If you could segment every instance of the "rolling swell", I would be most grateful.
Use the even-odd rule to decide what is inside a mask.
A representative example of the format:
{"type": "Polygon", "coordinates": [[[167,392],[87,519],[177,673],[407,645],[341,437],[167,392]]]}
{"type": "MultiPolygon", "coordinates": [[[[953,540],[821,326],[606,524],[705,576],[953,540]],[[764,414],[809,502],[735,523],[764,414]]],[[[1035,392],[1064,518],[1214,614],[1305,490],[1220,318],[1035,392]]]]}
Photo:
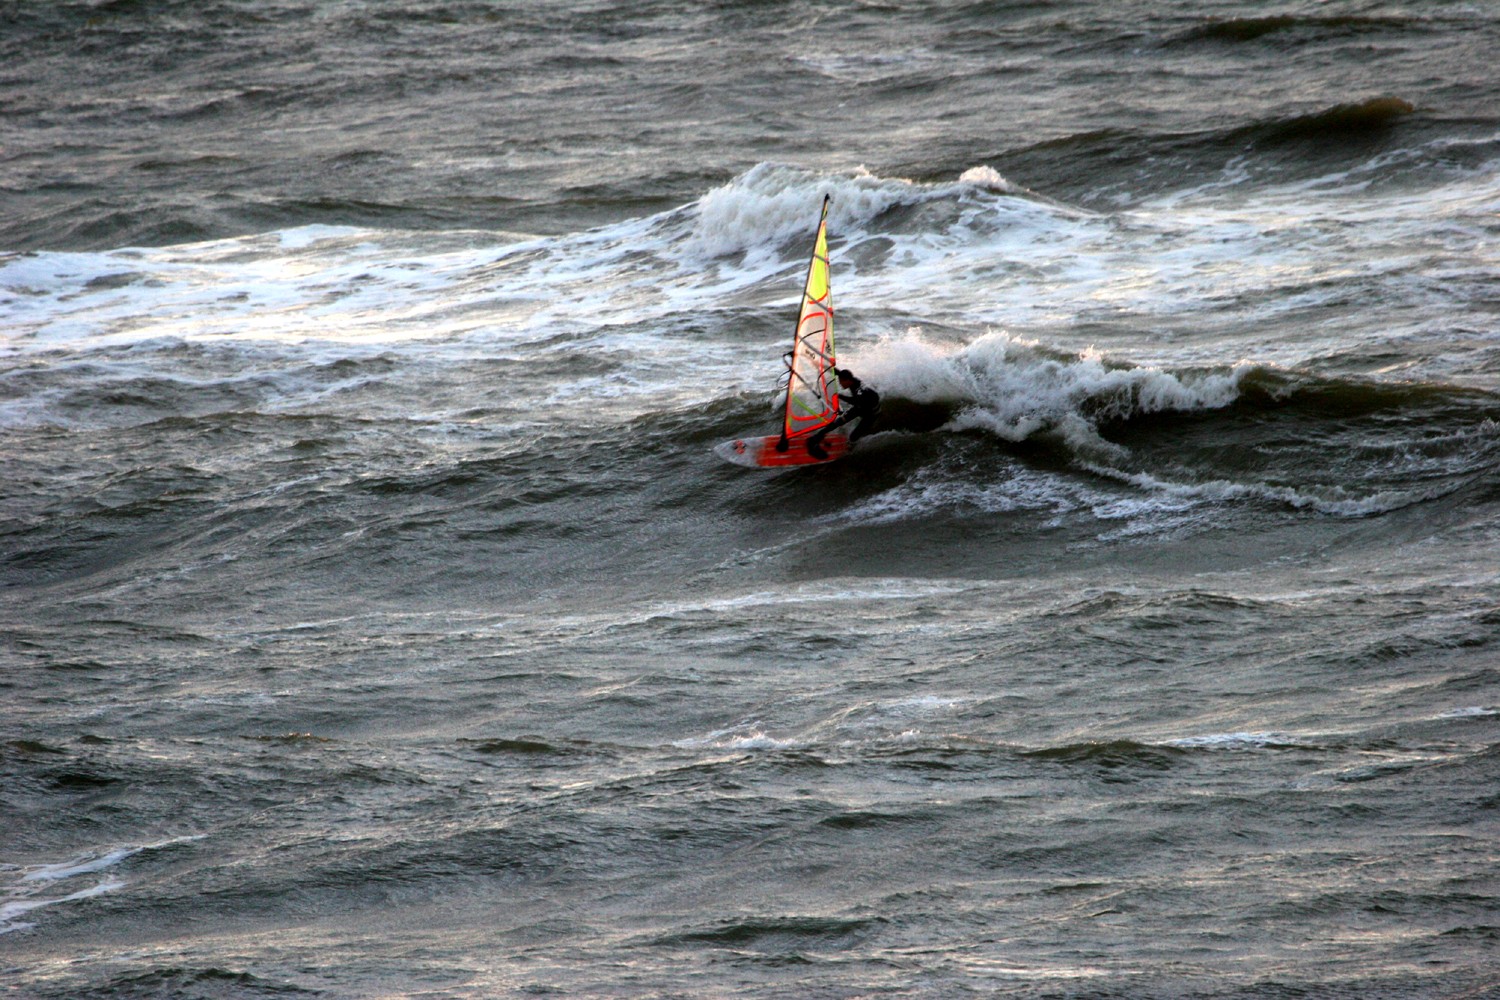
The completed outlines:
{"type": "Polygon", "coordinates": [[[1221,500],[1241,489],[1330,511],[1358,512],[1362,498],[1380,510],[1400,496],[1419,498],[1441,495],[1496,470],[1500,400],[1488,390],[1436,383],[1386,381],[1254,365],[1169,370],[1135,366],[1094,355],[1077,356],[1004,340],[974,343],[958,354],[932,351],[916,342],[894,346],[875,366],[901,369],[882,383],[891,406],[888,430],[922,439],[976,431],[1018,458],[1148,478],[1137,482],[1219,483],[1221,500]]]}
{"type": "MultiPolygon", "coordinates": [[[[704,531],[694,510],[705,501],[756,524],[774,520],[780,505],[800,491],[811,516],[919,518],[931,503],[1056,512],[1083,501],[1103,513],[1129,498],[1201,507],[1246,503],[1358,516],[1477,489],[1494,474],[1500,406],[1490,392],[1432,383],[1377,381],[1260,366],[1156,369],[997,338],[949,353],[915,341],[870,356],[871,373],[884,393],[881,431],[851,464],[762,485],[704,460],[713,444],[775,423],[762,394],[746,393],[699,405],[657,408],[579,439],[558,428],[521,435],[469,432],[458,450],[444,419],[394,419],[413,379],[481,385],[493,378],[493,362],[454,361],[437,370],[390,351],[333,361],[308,360],[283,372],[228,373],[245,359],[237,350],[168,343],[122,353],[128,363],[159,353],[194,372],[192,381],[139,373],[109,376],[107,399],[96,388],[53,394],[54,371],[21,368],[11,377],[49,408],[33,414],[36,455],[13,463],[19,477],[38,486],[3,532],[8,545],[1,566],[11,584],[76,586],[112,579],[148,591],[177,579],[193,588],[258,572],[245,558],[249,541],[309,572],[345,579],[398,571],[393,592],[442,592],[482,570],[444,571],[456,542],[517,547],[507,558],[550,553],[557,573],[593,572],[621,542],[655,566],[658,540],[680,530],[704,531]],[[98,429],[118,457],[72,482],[46,475],[55,421],[98,429]],[[343,412],[395,390],[387,418],[343,412]],[[145,468],[130,458],[148,444],[174,457],[145,468]],[[303,412],[255,412],[271,405],[303,412]]],[[[704,535],[703,558],[711,563],[736,542],[714,530],[704,535]]]]}
{"type": "Polygon", "coordinates": [[[655,944],[669,946],[708,944],[720,947],[745,948],[769,948],[779,951],[795,948],[825,948],[836,947],[845,942],[852,945],[878,931],[888,922],[881,918],[786,917],[727,921],[715,927],[685,931],[658,939],[655,944]]]}
{"type": "MultiPolygon", "coordinates": [[[[329,415],[257,414],[235,410],[176,417],[108,431],[121,456],[106,477],[79,480],[65,492],[34,494],[26,519],[6,525],[4,570],[12,584],[117,579],[238,575],[247,538],[311,568],[353,558],[357,565],[381,566],[396,558],[433,580],[454,536],[480,542],[525,538],[526,551],[584,552],[594,537],[619,539],[644,529],[643,544],[692,511],[698,490],[673,485],[673,475],[695,475],[712,444],[772,423],[761,396],[750,394],[697,407],[654,411],[586,442],[549,435],[490,445],[436,462],[422,455],[423,424],[346,423],[329,415]],[[136,469],[126,456],[147,441],[177,441],[178,460],[172,465],[136,469]],[[387,443],[351,466],[351,435],[387,443]],[[254,455],[276,457],[253,479],[239,471],[254,455]],[[614,498],[629,483],[633,498],[623,506],[614,498]]],[[[878,434],[858,457],[853,481],[836,468],[803,476],[813,512],[835,514],[911,482],[949,483],[953,497],[991,487],[1005,469],[1101,472],[1144,498],[1163,490],[1198,505],[1259,500],[1357,515],[1447,495],[1495,474],[1500,403],[1487,391],[1435,384],[1375,381],[1264,367],[1169,372],[1080,359],[1059,352],[1010,349],[1002,359],[977,353],[967,359],[984,378],[937,396],[890,381],[878,434]]],[[[755,490],[744,478],[714,468],[729,492],[719,501],[755,518],[772,516],[790,484],[755,490]]],[[[317,370],[319,382],[392,378],[401,370],[388,359],[317,370]]],[[[165,387],[150,381],[118,384],[115,391],[159,401],[165,387]]],[[[243,406],[246,388],[237,386],[222,402],[243,406]]],[[[926,362],[950,371],[954,359],[935,356],[926,362]]]]}
{"type": "Polygon", "coordinates": [[[1407,416],[1414,426],[1432,425],[1440,434],[1449,426],[1500,420],[1500,395],[1488,390],[1441,383],[1321,376],[1309,371],[1297,372],[1260,366],[1249,371],[1241,382],[1240,401],[1245,405],[1268,410],[1287,407],[1306,412],[1311,419],[1322,419],[1386,415],[1407,416]]]}
{"type": "Polygon", "coordinates": [[[1204,24],[1184,31],[1169,39],[1169,43],[1193,43],[1203,41],[1242,43],[1271,38],[1279,44],[1307,44],[1334,39],[1372,34],[1383,35],[1422,28],[1424,22],[1415,18],[1350,15],[1319,16],[1315,15],[1282,14],[1259,17],[1234,17],[1211,20],[1204,24]]]}
{"type": "MultiPolygon", "coordinates": [[[[1254,180],[1279,181],[1313,178],[1332,171],[1367,165],[1374,156],[1424,144],[1437,134],[1411,101],[1392,94],[1325,106],[1318,110],[1263,117],[1225,127],[1191,132],[1154,132],[1111,127],[1081,132],[1019,148],[996,151],[990,158],[1009,176],[1024,178],[1045,176],[1062,178],[1061,184],[1049,183],[1044,190],[1053,195],[1085,206],[1118,201],[1122,187],[1132,192],[1131,200],[1197,183],[1222,182],[1231,164],[1254,180]]],[[[1370,168],[1391,176],[1414,168],[1400,160],[1370,168]]]]}
{"type": "Polygon", "coordinates": [[[1382,138],[1402,119],[1414,113],[1416,109],[1410,102],[1397,97],[1381,96],[1354,103],[1341,104],[1315,112],[1259,123],[1226,133],[1221,141],[1232,143],[1244,142],[1254,147],[1272,146],[1290,142],[1340,142],[1363,143],[1382,138]]]}
{"type": "Polygon", "coordinates": [[[1029,751],[1024,755],[1032,759],[1067,765],[1087,765],[1107,774],[1114,780],[1120,780],[1115,771],[1123,774],[1134,771],[1146,773],[1166,771],[1173,766],[1174,760],[1185,756],[1184,752],[1174,747],[1152,746],[1129,740],[1080,743],[1029,751]]]}
{"type": "Polygon", "coordinates": [[[76,997],[82,1000],[125,1000],[129,998],[190,997],[211,1000],[238,998],[287,998],[328,996],[324,990],[300,986],[234,969],[215,966],[162,966],[147,972],[118,975],[95,987],[57,993],[51,995],[76,997]]]}

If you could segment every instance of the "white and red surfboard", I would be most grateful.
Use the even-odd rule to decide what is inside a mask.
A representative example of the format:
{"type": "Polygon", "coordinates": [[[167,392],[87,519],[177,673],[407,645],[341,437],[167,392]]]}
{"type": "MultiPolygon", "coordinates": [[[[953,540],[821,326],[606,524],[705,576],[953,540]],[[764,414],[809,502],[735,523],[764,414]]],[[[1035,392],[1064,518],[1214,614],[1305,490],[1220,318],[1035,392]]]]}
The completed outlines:
{"type": "Polygon", "coordinates": [[[849,452],[847,435],[832,433],[823,438],[822,447],[826,457],[818,458],[809,453],[806,446],[807,436],[789,439],[785,450],[779,450],[780,435],[737,439],[721,443],[715,447],[715,453],[731,463],[753,468],[772,469],[826,463],[843,457],[849,452]]]}

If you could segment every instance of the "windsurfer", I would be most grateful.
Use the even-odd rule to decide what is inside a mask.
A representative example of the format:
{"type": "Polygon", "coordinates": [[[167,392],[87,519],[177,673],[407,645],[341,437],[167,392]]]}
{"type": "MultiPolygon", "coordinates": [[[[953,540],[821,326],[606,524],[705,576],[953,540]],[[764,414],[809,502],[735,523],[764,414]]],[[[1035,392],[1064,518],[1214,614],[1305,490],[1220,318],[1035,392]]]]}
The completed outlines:
{"type": "Polygon", "coordinates": [[[851,449],[859,439],[872,431],[879,413],[880,397],[874,389],[868,387],[849,370],[834,368],[840,387],[846,391],[838,394],[838,398],[847,406],[835,420],[810,436],[806,444],[806,451],[816,459],[827,459],[827,454],[822,445],[823,438],[835,428],[857,419],[859,424],[848,437],[848,443],[851,449]]]}

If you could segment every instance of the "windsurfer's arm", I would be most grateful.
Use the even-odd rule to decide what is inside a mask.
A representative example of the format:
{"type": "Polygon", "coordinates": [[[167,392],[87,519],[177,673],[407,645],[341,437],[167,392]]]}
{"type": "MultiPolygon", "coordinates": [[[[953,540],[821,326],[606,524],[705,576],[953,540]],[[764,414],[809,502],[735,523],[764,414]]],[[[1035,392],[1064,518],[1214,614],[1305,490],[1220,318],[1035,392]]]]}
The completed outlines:
{"type": "Polygon", "coordinates": [[[873,411],[879,403],[872,399],[867,390],[861,389],[849,394],[839,393],[837,398],[854,414],[861,414],[873,411]]]}

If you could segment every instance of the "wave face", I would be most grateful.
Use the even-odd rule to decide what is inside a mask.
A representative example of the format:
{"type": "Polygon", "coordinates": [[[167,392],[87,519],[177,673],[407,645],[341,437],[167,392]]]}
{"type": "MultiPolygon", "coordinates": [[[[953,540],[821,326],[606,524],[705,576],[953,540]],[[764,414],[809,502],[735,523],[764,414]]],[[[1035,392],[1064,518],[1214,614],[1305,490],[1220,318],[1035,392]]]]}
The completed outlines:
{"type": "Polygon", "coordinates": [[[1500,367],[1494,290],[1500,232],[1500,105],[1488,67],[1500,25],[1481,5],[1322,4],[1315,13],[1232,3],[651,4],[94,1],[18,5],[0,38],[0,412],[0,939],[8,982],[27,996],[1142,996],[1477,996],[1494,987],[1493,787],[1500,727],[1496,553],[1500,551],[1500,367]],[[839,359],[882,394],[880,427],[837,464],[764,475],[720,462],[715,444],[775,428],[775,383],[825,193],[839,359]]]}

